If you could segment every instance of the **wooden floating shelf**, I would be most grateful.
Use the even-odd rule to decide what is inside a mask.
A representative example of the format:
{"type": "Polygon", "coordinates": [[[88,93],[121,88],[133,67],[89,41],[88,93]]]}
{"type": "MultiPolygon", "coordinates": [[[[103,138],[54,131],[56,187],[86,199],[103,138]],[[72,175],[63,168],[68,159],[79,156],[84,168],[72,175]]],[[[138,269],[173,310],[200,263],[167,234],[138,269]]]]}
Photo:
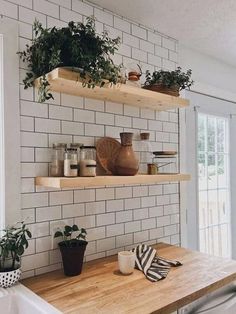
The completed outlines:
{"type": "Polygon", "coordinates": [[[150,184],[166,182],[182,181],[186,181],[190,180],[190,174],[167,174],[147,175],[143,175],[139,175],[131,176],[107,176],[85,177],[75,177],[71,178],[65,177],[36,177],[36,185],[40,186],[56,188],[78,188],[89,187],[102,186],[119,185],[142,184],[150,184]]]}
{"type": "MultiPolygon", "coordinates": [[[[165,110],[185,107],[189,105],[189,100],[156,92],[123,84],[112,85],[108,84],[101,88],[99,87],[91,88],[83,87],[80,78],[79,73],[65,68],[57,68],[47,74],[47,78],[50,84],[50,90],[61,93],[96,99],[127,104],[133,106],[155,110],[165,110]]],[[[39,84],[39,78],[35,82],[36,88],[39,84]]]]}

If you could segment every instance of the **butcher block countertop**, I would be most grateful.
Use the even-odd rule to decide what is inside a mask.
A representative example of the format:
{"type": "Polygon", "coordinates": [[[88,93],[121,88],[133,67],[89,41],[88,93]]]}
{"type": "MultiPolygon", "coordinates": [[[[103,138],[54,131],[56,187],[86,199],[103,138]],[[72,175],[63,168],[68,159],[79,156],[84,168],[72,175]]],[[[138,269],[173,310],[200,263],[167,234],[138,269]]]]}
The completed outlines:
{"type": "Polygon", "coordinates": [[[79,276],[73,277],[65,277],[61,270],[26,279],[22,283],[58,309],[63,313],[83,314],[98,313],[106,314],[131,313],[139,314],[154,313],[170,313],[195,300],[235,280],[236,280],[236,261],[229,260],[215,257],[182,248],[160,243],[156,247],[160,256],[170,259],[175,259],[182,262],[183,266],[172,268],[166,279],[153,283],[146,279],[142,272],[135,270],[133,274],[128,276],[121,275],[118,270],[117,255],[89,262],[84,265],[83,273],[79,276]]]}

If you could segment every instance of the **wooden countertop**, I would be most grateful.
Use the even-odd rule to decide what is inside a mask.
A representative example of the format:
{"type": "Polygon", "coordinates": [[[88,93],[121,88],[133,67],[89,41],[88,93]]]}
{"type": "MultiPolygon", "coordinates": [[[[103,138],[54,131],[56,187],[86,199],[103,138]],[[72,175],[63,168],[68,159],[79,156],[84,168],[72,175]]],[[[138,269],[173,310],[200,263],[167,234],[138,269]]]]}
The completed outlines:
{"type": "Polygon", "coordinates": [[[22,283],[51,304],[64,313],[82,314],[99,313],[105,314],[128,313],[142,314],[149,313],[162,313],[167,314],[235,280],[236,280],[236,261],[215,257],[189,250],[164,244],[159,244],[156,247],[160,256],[181,261],[183,266],[172,268],[166,279],[153,283],[146,279],[142,272],[135,270],[133,274],[128,276],[121,275],[118,270],[117,256],[113,256],[85,263],[83,272],[80,276],[72,277],[65,277],[61,271],[56,271],[31,278],[23,280],[22,283]]]}

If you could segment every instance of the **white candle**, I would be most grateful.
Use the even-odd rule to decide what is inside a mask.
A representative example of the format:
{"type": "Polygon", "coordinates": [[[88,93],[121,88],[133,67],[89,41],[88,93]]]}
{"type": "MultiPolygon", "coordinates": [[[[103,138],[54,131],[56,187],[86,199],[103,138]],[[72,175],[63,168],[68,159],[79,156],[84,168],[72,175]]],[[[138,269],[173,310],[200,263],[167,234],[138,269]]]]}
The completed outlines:
{"type": "Polygon", "coordinates": [[[120,272],[126,275],[133,273],[133,272],[135,265],[135,253],[130,251],[122,251],[118,253],[118,260],[119,268],[120,272]]]}

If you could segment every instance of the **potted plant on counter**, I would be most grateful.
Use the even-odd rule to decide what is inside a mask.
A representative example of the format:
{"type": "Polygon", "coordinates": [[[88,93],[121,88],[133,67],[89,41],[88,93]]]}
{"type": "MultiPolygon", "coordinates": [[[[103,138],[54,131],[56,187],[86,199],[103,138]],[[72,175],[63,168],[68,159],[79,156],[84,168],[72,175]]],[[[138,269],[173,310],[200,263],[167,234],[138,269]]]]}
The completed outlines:
{"type": "Polygon", "coordinates": [[[26,249],[28,248],[28,238],[32,237],[31,233],[24,223],[25,222],[20,222],[3,230],[3,234],[0,239],[0,287],[6,288],[10,287],[16,283],[19,279],[21,275],[21,268],[20,270],[21,262],[21,257],[26,249]]]}
{"type": "Polygon", "coordinates": [[[96,86],[102,87],[107,82],[115,84],[120,80],[120,66],[116,66],[113,62],[111,57],[118,48],[120,42],[120,38],[111,39],[105,30],[100,36],[96,33],[94,17],[88,17],[85,23],[77,23],[72,21],[68,23],[68,26],[61,28],[54,27],[52,28],[43,28],[40,22],[35,21],[33,28],[34,32],[34,38],[31,45],[27,45],[25,51],[18,52],[24,63],[26,63],[29,69],[23,82],[26,88],[33,86],[36,78],[40,77],[39,84],[39,101],[42,102],[54,97],[50,92],[50,85],[46,74],[58,67],[65,67],[70,69],[71,71],[78,72],[78,79],[82,80],[84,87],[92,88],[96,86]]]}
{"type": "Polygon", "coordinates": [[[61,230],[55,231],[54,238],[62,237],[62,241],[58,243],[60,250],[62,258],[63,263],[64,273],[67,276],[75,276],[81,274],[82,270],[84,255],[88,243],[86,240],[87,231],[83,228],[79,229],[77,225],[70,226],[66,225],[62,231],[61,230]],[[78,234],[74,237],[72,237],[73,234],[78,234]]]}
{"type": "Polygon", "coordinates": [[[146,80],[144,84],[143,88],[146,89],[175,96],[179,96],[179,91],[183,89],[190,88],[193,84],[193,80],[191,80],[192,69],[187,70],[187,72],[182,72],[181,66],[180,68],[179,66],[176,70],[172,71],[165,71],[163,70],[155,71],[151,74],[148,70],[146,73],[146,80]]]}

